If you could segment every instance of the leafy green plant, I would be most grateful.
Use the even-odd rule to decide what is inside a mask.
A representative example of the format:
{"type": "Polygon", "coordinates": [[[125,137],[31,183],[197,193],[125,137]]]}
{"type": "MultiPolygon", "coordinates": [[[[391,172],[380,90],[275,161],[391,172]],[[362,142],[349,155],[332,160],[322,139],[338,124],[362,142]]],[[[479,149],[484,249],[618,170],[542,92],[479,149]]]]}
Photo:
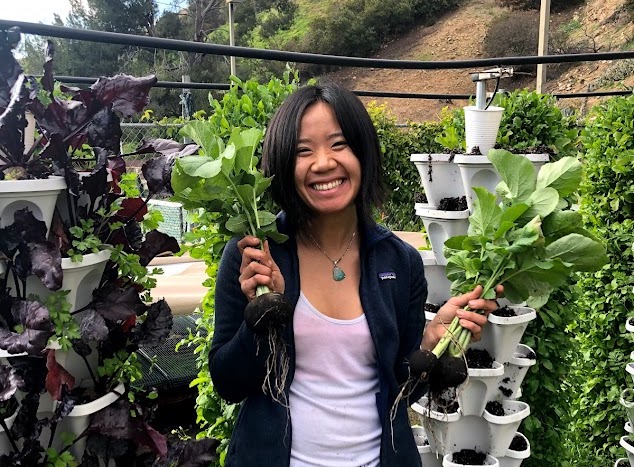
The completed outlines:
{"type": "Polygon", "coordinates": [[[517,90],[507,94],[498,94],[494,101],[495,105],[504,108],[497,139],[496,146],[513,152],[546,151],[556,157],[571,155],[575,151],[578,138],[578,131],[571,117],[564,117],[561,111],[557,106],[555,98],[549,95],[526,90],[517,90]]]}

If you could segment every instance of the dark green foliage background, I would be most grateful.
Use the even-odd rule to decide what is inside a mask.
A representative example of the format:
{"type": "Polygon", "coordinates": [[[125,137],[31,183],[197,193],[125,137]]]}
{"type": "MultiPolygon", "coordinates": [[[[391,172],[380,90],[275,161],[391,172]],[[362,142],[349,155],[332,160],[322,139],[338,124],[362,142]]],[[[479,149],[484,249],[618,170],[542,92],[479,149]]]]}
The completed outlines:
{"type": "Polygon", "coordinates": [[[619,447],[619,438],[625,434],[623,427],[627,417],[619,402],[620,392],[633,384],[624,367],[634,346],[625,329],[626,320],[631,317],[634,303],[634,258],[632,250],[634,237],[634,96],[613,98],[594,108],[582,133],[585,173],[582,189],[581,209],[588,228],[605,239],[610,263],[597,273],[585,275],[579,282],[580,294],[578,316],[571,327],[579,344],[579,350],[574,368],[574,376],[579,384],[573,406],[574,436],[571,440],[574,464],[581,467],[612,464],[618,457],[624,457],[625,451],[619,447]]]}

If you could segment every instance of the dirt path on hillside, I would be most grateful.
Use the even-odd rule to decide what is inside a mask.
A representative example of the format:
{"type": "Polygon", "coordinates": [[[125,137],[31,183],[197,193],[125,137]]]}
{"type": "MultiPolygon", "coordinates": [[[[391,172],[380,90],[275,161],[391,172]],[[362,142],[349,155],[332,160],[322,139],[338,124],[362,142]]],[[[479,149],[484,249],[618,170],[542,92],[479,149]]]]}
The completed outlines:
{"type": "MultiPolygon", "coordinates": [[[[432,61],[437,60],[466,60],[483,57],[482,43],[490,22],[504,10],[496,5],[495,0],[470,0],[460,8],[443,16],[432,26],[416,28],[406,35],[386,45],[376,58],[432,61]]],[[[469,94],[475,92],[475,85],[470,81],[468,70],[387,70],[367,68],[351,68],[332,74],[332,78],[352,89],[361,90],[440,94],[469,94]]],[[[396,116],[399,122],[435,120],[444,106],[465,106],[465,101],[405,99],[387,99],[363,98],[364,102],[375,101],[379,103],[386,103],[396,116]]]]}
{"type": "MultiPolygon", "coordinates": [[[[402,59],[428,61],[441,60],[469,60],[486,57],[483,50],[484,38],[492,21],[507,10],[498,6],[496,0],[466,0],[460,8],[443,16],[432,26],[418,28],[386,45],[375,57],[389,59],[402,59]]],[[[349,68],[329,75],[332,79],[356,90],[441,94],[471,94],[475,92],[475,86],[468,77],[471,70],[388,70],[368,68],[349,68]]],[[[600,51],[616,51],[625,43],[634,42],[634,26],[621,11],[624,0],[589,0],[585,6],[558,14],[551,14],[551,30],[573,19],[580,21],[582,25],[576,33],[578,40],[591,37],[600,51]]],[[[380,99],[363,97],[363,102],[375,101],[380,104],[386,104],[399,122],[436,120],[444,107],[465,106],[466,100],[380,99]]],[[[610,61],[582,63],[557,78],[550,78],[545,91],[553,93],[566,93],[588,91],[588,84],[595,83],[616,65],[610,61]]],[[[598,99],[562,99],[562,106],[585,108],[595,103],[598,99]]],[[[533,90],[536,82],[533,76],[511,83],[502,83],[503,87],[512,88],[525,87],[533,90]]],[[[622,82],[628,85],[634,85],[634,76],[622,82]]],[[[601,87],[593,90],[616,88],[621,84],[601,87]]]]}

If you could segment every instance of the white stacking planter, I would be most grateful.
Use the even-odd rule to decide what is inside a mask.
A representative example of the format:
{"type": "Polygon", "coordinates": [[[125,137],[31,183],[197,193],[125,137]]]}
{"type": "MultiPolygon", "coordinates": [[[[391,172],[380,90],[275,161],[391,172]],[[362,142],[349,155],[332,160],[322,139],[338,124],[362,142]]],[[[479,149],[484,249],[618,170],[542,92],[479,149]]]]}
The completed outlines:
{"type": "MultiPolygon", "coordinates": [[[[111,254],[111,249],[105,249],[97,253],[92,253],[83,256],[83,260],[79,262],[74,262],[69,258],[62,258],[63,280],[61,290],[67,290],[71,292],[67,295],[67,300],[71,306],[71,311],[75,311],[89,304],[92,299],[92,294],[99,284],[107,262],[111,254]]],[[[27,278],[27,293],[39,296],[41,302],[52,292],[43,285],[39,278],[33,275],[27,278]]]]}
{"type": "Polygon", "coordinates": [[[35,218],[45,222],[47,230],[50,229],[52,219],[58,196],[66,187],[66,183],[63,177],[57,176],[51,176],[47,179],[27,180],[4,180],[0,181],[0,228],[10,225],[14,222],[14,213],[19,210],[27,208],[32,212],[35,218]]]}
{"type": "Polygon", "coordinates": [[[487,350],[491,357],[495,360],[503,364],[507,363],[511,360],[530,321],[536,318],[536,311],[532,308],[517,306],[512,306],[518,316],[510,317],[503,317],[492,314],[488,315],[488,324],[483,328],[481,340],[471,345],[471,348],[487,350]]]}
{"type": "Polygon", "coordinates": [[[413,426],[412,428],[416,445],[423,465],[425,467],[442,467],[442,457],[433,452],[432,451],[425,430],[419,426],[413,426]]]}
{"type": "Polygon", "coordinates": [[[428,238],[431,244],[437,263],[444,266],[447,262],[443,250],[445,241],[450,238],[457,235],[466,235],[469,224],[469,211],[443,211],[421,205],[416,206],[416,214],[421,217],[425,226],[428,238]]]}
{"type": "Polygon", "coordinates": [[[500,463],[500,467],[520,467],[523,461],[529,457],[530,457],[530,444],[524,435],[518,432],[514,436],[519,436],[525,440],[526,444],[526,449],[519,451],[511,449],[512,448],[507,449],[506,454],[498,459],[500,463]]]}
{"type": "MultiPolygon", "coordinates": [[[[11,452],[12,448],[10,441],[7,434],[0,425],[0,455],[5,454],[11,452]]],[[[15,411],[10,417],[3,419],[8,429],[11,429],[16,418],[18,413],[19,408],[16,407],[15,411]]]]}
{"type": "MultiPolygon", "coordinates": [[[[119,399],[125,392],[125,385],[121,382],[114,390],[95,400],[86,404],[76,405],[70,413],[60,421],[57,427],[54,444],[58,449],[61,448],[61,433],[71,433],[77,436],[83,433],[89,425],[89,420],[90,416],[111,405],[119,399]]],[[[74,443],[70,450],[71,454],[77,459],[81,459],[85,450],[86,440],[85,437],[74,443]]]]}
{"type": "MultiPolygon", "coordinates": [[[[469,210],[473,212],[473,202],[475,198],[475,194],[472,189],[474,186],[482,186],[494,194],[496,187],[500,181],[500,177],[486,155],[470,155],[456,155],[454,161],[458,166],[460,171],[469,210]]],[[[527,154],[524,156],[531,161],[537,170],[549,160],[549,154],[527,154]]]]}
{"type": "MultiPolygon", "coordinates": [[[[444,456],[442,466],[445,467],[464,467],[469,466],[473,467],[473,464],[466,464],[456,463],[452,461],[453,453],[451,453],[444,456]]],[[[484,463],[478,465],[493,467],[499,467],[499,463],[498,459],[492,456],[487,455],[484,463]]]]}
{"type": "Polygon", "coordinates": [[[534,351],[529,347],[523,344],[519,344],[513,356],[505,365],[504,377],[501,384],[513,395],[517,394],[521,389],[521,385],[530,367],[536,364],[536,360],[533,358],[528,358],[527,355],[534,355],[534,351]]]}
{"type": "Polygon", "coordinates": [[[464,106],[465,122],[466,152],[470,153],[477,147],[482,155],[486,155],[495,145],[499,128],[504,110],[502,107],[490,106],[486,109],[480,109],[476,106],[464,106]]]}
{"type": "Polygon", "coordinates": [[[620,441],[620,445],[625,449],[630,466],[634,466],[634,437],[627,435],[621,437],[620,441]]]}
{"type": "Polygon", "coordinates": [[[503,377],[505,369],[503,365],[498,362],[493,362],[493,368],[489,369],[482,369],[468,368],[468,377],[466,381],[457,391],[458,401],[462,414],[466,416],[474,415],[479,417],[483,415],[486,404],[493,399],[493,397],[499,393],[499,382],[503,377]]]}
{"type": "Polygon", "coordinates": [[[445,266],[438,264],[435,254],[432,250],[420,250],[420,254],[423,261],[424,271],[427,284],[428,293],[427,302],[440,305],[450,298],[450,291],[451,283],[447,278],[445,272],[445,266]]]}
{"type": "Polygon", "coordinates": [[[453,161],[454,154],[412,154],[410,159],[415,165],[421,178],[422,183],[429,205],[437,207],[442,199],[447,198],[465,196],[465,193],[459,168],[453,161]]]}
{"type": "Polygon", "coordinates": [[[510,400],[500,401],[504,409],[505,415],[501,416],[497,416],[490,413],[485,409],[483,417],[489,424],[489,430],[491,441],[489,453],[493,456],[499,457],[505,455],[520,424],[530,413],[530,408],[525,402],[510,400]]]}

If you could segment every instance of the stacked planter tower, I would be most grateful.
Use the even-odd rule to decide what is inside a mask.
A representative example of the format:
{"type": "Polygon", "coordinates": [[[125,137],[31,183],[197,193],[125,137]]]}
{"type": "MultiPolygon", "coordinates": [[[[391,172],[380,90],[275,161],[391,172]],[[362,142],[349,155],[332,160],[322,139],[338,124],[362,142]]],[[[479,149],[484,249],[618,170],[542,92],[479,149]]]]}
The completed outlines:
{"type": "MultiPolygon", "coordinates": [[[[627,458],[618,459],[615,463],[616,467],[634,466],[634,389],[628,388],[622,391],[620,399],[620,403],[625,409],[627,416],[627,421],[623,429],[628,433],[620,438],[620,445],[626,450],[627,458]]],[[[631,376],[634,382],[634,350],[630,355],[631,360],[625,367],[626,372],[631,376]]],[[[627,332],[634,333],[634,319],[631,318],[626,321],[625,327],[627,332]]]]}
{"type": "MultiPolygon", "coordinates": [[[[529,368],[536,362],[533,350],[520,342],[529,322],[537,316],[535,310],[518,304],[507,303],[515,316],[489,315],[489,322],[483,331],[481,340],[471,345],[470,349],[485,350],[494,361],[491,368],[468,368],[468,379],[452,394],[448,394],[449,407],[436,407],[425,397],[411,407],[419,415],[423,428],[414,428],[424,467],[455,467],[463,465],[452,460],[454,453],[464,450],[472,450],[485,455],[484,465],[518,467],[530,454],[530,446],[527,439],[517,431],[521,423],[530,413],[529,405],[520,400],[522,382],[529,368]]],[[[441,305],[451,296],[450,283],[444,274],[447,261],[443,252],[444,242],[455,235],[467,235],[475,194],[471,187],[482,186],[493,192],[501,179],[485,155],[494,147],[504,108],[487,106],[485,86],[486,80],[504,77],[509,70],[497,69],[471,75],[477,86],[476,106],[465,106],[466,154],[413,154],[410,159],[418,168],[428,203],[415,205],[416,214],[423,219],[432,251],[421,251],[429,291],[427,304],[441,305]],[[442,210],[448,200],[454,202],[461,211],[442,210]]],[[[537,171],[550,157],[545,154],[527,154],[537,171]]],[[[431,320],[436,314],[426,310],[426,319],[431,320]]]]}

